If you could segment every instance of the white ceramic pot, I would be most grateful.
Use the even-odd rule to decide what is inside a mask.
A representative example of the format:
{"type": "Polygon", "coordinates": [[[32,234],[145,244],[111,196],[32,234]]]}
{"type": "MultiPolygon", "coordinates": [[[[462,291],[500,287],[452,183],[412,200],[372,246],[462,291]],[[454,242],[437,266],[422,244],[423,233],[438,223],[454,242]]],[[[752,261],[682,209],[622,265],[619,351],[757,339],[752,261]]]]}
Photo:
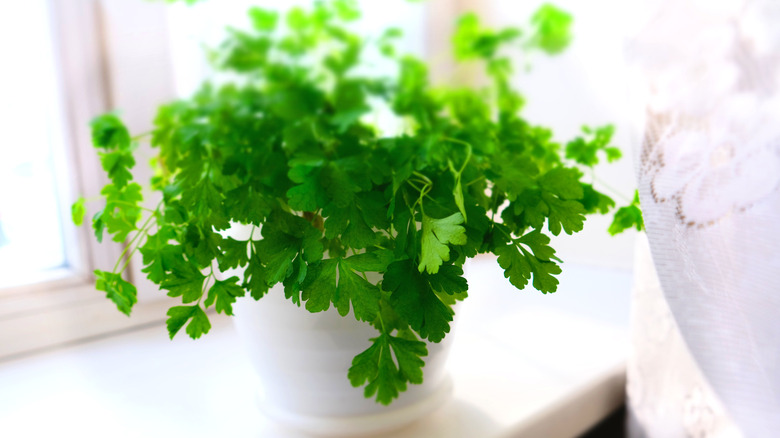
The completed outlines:
{"type": "Polygon", "coordinates": [[[343,318],[332,308],[325,312],[313,314],[285,299],[282,286],[278,285],[259,301],[245,298],[236,303],[234,322],[260,378],[259,401],[262,409],[270,417],[291,427],[320,435],[343,436],[377,433],[401,427],[429,413],[450,397],[452,385],[445,367],[453,333],[449,334],[440,344],[428,344],[429,355],[425,358],[424,383],[420,385],[409,385],[407,390],[389,406],[380,405],[373,399],[364,399],[363,388],[353,388],[346,376],[353,357],[371,346],[369,339],[377,336],[378,332],[367,324],[356,321],[351,313],[343,318]]]}

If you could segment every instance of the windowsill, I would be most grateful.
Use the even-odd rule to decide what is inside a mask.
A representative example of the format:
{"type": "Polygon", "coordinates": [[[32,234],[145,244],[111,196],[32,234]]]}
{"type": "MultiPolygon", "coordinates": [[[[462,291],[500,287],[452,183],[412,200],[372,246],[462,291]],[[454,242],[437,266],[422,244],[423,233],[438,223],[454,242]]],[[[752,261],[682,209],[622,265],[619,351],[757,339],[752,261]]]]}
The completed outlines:
{"type": "MultiPolygon", "coordinates": [[[[518,292],[511,288],[492,258],[480,258],[467,269],[472,296],[462,305],[449,367],[455,385],[453,397],[430,416],[390,436],[419,437],[525,436],[566,437],[580,434],[616,409],[623,401],[631,275],[625,271],[565,266],[558,294],[544,296],[533,290],[518,292]]],[[[181,336],[169,342],[162,324],[109,338],[0,364],[0,435],[46,436],[77,434],[81,436],[252,436],[301,437],[270,422],[256,409],[252,393],[253,371],[229,320],[214,317],[212,333],[195,343],[181,336]]]]}

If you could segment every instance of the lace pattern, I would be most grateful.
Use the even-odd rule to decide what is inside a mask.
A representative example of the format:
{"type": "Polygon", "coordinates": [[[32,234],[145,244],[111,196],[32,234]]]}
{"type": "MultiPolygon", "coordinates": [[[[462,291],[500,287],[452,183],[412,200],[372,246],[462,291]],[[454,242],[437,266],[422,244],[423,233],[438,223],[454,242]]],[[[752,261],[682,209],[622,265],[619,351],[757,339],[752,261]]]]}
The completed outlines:
{"type": "Polygon", "coordinates": [[[663,295],[642,297],[642,287],[638,284],[633,355],[629,373],[629,396],[632,415],[650,436],[733,436],[741,432],[748,436],[774,436],[780,429],[780,285],[780,49],[780,0],[676,0],[652,3],[646,23],[633,38],[629,51],[643,92],[644,133],[639,155],[638,182],[649,242],[663,295]],[[659,302],[668,307],[674,328],[650,334],[663,325],[659,302]]]}

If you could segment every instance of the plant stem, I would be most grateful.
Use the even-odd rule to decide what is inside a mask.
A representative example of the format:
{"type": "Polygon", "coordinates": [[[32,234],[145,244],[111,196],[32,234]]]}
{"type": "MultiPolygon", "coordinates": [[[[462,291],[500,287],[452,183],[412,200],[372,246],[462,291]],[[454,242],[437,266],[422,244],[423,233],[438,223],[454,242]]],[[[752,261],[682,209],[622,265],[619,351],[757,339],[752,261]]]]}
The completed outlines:
{"type": "Polygon", "coordinates": [[[599,178],[592,174],[592,180],[609,191],[614,195],[626,202],[631,203],[633,199],[630,199],[624,195],[619,191],[608,184],[599,178]]]}
{"type": "MultiPolygon", "coordinates": [[[[148,234],[148,230],[151,220],[155,217],[154,213],[150,215],[139,230],[138,230],[133,238],[123,250],[118,259],[114,267],[112,272],[117,273],[123,272],[132,256],[136,251],[140,245],[137,245],[128,255],[128,250],[132,247],[141,236],[148,234]],[[118,266],[126,255],[126,261],[121,270],[117,271],[118,266]]],[[[156,213],[163,201],[159,202],[155,210],[145,209],[156,213]]]]}
{"type": "Polygon", "coordinates": [[[131,137],[131,141],[138,141],[148,136],[152,135],[154,131],[148,131],[143,133],[142,133],[135,136],[131,137]]]}

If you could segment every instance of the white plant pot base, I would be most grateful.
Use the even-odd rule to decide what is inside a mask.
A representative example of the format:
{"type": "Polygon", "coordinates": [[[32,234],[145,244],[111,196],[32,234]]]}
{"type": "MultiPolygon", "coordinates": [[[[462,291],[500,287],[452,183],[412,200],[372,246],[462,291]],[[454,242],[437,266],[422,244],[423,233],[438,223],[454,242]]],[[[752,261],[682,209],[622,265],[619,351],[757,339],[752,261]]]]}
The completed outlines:
{"type": "Polygon", "coordinates": [[[356,321],[353,316],[342,317],[332,308],[324,312],[312,314],[285,299],[283,289],[277,286],[258,302],[250,299],[239,300],[234,307],[236,312],[235,325],[247,348],[247,352],[257,371],[261,389],[257,391],[260,406],[267,417],[287,426],[319,435],[350,436],[380,432],[402,427],[434,410],[451,396],[452,382],[446,372],[446,361],[451,344],[452,332],[439,344],[428,343],[429,354],[424,367],[424,382],[419,385],[412,385],[387,407],[363,396],[363,388],[353,388],[346,376],[353,357],[371,346],[369,340],[379,333],[367,324],[356,321]]]}

